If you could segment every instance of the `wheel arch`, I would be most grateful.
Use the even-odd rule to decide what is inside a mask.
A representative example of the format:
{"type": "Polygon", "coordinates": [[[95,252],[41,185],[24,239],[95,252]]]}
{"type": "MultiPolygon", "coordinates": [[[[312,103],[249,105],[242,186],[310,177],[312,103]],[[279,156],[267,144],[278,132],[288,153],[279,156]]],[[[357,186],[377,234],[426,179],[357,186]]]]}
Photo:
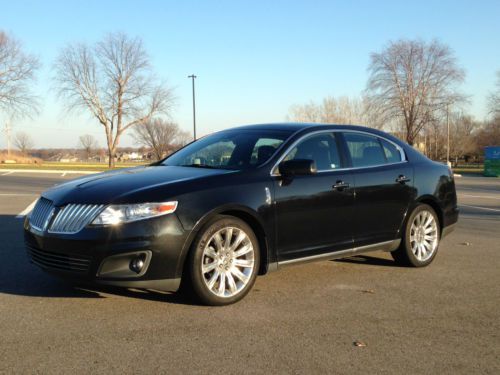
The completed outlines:
{"type": "Polygon", "coordinates": [[[199,219],[191,231],[183,247],[176,269],[176,277],[181,277],[185,270],[186,264],[186,260],[196,238],[200,230],[212,219],[218,215],[224,215],[236,217],[242,220],[252,228],[259,242],[260,256],[261,261],[258,274],[261,275],[266,274],[268,270],[269,258],[269,253],[268,238],[263,224],[255,211],[248,207],[239,205],[225,205],[212,210],[199,219]]]}
{"type": "Polygon", "coordinates": [[[416,202],[416,205],[412,208],[414,209],[419,204],[426,204],[433,208],[433,209],[438,217],[440,229],[440,235],[442,234],[444,222],[444,212],[436,197],[435,197],[431,195],[424,195],[426,196],[419,197],[416,202]]]}

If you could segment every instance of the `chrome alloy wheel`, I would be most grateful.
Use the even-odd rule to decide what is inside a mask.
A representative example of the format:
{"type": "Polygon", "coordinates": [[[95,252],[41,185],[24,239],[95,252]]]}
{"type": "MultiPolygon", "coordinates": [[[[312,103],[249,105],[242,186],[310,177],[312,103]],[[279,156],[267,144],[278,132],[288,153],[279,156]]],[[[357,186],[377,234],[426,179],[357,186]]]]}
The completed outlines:
{"type": "Polygon", "coordinates": [[[234,227],[225,227],[216,232],[208,241],[203,251],[201,268],[204,282],[211,292],[220,297],[231,297],[239,293],[249,282],[254,271],[254,249],[251,241],[248,235],[241,229],[234,227]]]}
{"type": "Polygon", "coordinates": [[[412,251],[415,256],[419,261],[424,262],[431,258],[438,246],[438,227],[434,215],[430,212],[426,210],[422,210],[417,214],[413,220],[410,231],[410,243],[412,251]]]}

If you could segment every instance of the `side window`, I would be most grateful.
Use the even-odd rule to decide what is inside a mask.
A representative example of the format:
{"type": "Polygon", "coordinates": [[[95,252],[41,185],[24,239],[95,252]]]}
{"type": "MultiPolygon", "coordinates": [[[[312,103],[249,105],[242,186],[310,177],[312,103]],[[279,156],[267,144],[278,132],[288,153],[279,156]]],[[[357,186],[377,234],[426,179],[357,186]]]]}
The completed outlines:
{"type": "Polygon", "coordinates": [[[381,145],[377,137],[364,134],[346,132],[344,135],[352,161],[353,167],[366,167],[386,164],[387,162],[384,150],[381,145]]]}
{"type": "Polygon", "coordinates": [[[391,143],[383,139],[380,139],[381,142],[384,150],[384,153],[386,157],[388,163],[396,163],[401,161],[401,155],[399,151],[394,144],[391,143]]]}
{"type": "Polygon", "coordinates": [[[292,149],[287,155],[284,160],[305,159],[310,159],[315,161],[318,171],[325,171],[337,169],[341,167],[339,154],[334,133],[322,133],[308,137],[303,140],[292,149]]]}
{"type": "Polygon", "coordinates": [[[250,160],[250,165],[261,165],[270,158],[281,144],[284,141],[280,139],[268,138],[260,138],[255,144],[253,148],[250,160]]]}

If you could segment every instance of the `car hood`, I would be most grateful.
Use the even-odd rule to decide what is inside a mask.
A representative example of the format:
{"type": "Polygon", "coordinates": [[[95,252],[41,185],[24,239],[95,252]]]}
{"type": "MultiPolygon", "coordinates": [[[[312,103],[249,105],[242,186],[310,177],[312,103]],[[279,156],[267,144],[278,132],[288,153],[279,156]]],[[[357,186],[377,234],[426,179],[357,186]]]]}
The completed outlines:
{"type": "Polygon", "coordinates": [[[131,198],[131,203],[138,201],[153,201],[159,197],[168,198],[169,194],[169,188],[180,183],[235,172],[230,170],[167,166],[148,166],[124,169],[101,173],[76,179],[56,186],[46,191],[42,195],[59,206],[70,203],[85,203],[104,204],[128,202],[127,197],[131,198]],[[155,192],[148,197],[147,192],[155,192]]]}

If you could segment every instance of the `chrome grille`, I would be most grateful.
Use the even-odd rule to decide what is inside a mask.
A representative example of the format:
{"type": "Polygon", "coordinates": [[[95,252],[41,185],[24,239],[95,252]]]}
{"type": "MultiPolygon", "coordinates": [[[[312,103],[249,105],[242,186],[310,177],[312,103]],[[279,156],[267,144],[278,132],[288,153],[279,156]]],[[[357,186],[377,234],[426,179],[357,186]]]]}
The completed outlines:
{"type": "Polygon", "coordinates": [[[48,223],[54,211],[54,207],[51,201],[45,198],[41,197],[36,204],[30,217],[30,223],[32,227],[40,231],[45,230],[48,223]]]}
{"type": "Polygon", "coordinates": [[[50,227],[49,232],[54,233],[67,233],[69,234],[78,232],[86,226],[99,212],[105,205],[81,204],[69,204],[60,209],[50,227]]]}

